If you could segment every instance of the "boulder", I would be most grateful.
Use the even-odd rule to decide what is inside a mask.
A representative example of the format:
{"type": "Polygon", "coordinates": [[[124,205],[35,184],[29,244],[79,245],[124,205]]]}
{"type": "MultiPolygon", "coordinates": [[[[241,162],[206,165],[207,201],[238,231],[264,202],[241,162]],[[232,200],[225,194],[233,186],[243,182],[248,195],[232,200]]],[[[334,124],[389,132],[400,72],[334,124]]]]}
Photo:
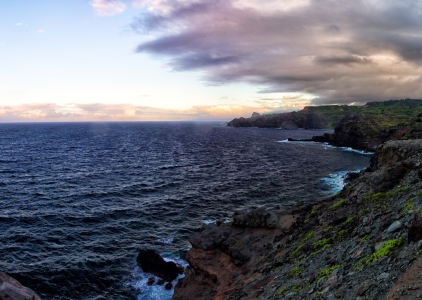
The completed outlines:
{"type": "Polygon", "coordinates": [[[170,282],[177,278],[179,274],[179,270],[177,266],[174,262],[166,262],[160,255],[156,253],[152,250],[144,250],[139,253],[137,259],[137,263],[140,268],[145,272],[147,272],[164,279],[166,281],[170,282]]]}
{"type": "Polygon", "coordinates": [[[172,283],[168,282],[165,286],[165,289],[170,290],[171,290],[173,286],[172,283]]]}
{"type": "Polygon", "coordinates": [[[268,211],[263,208],[259,208],[251,211],[245,210],[239,210],[234,212],[233,217],[233,225],[240,227],[257,228],[276,228],[279,220],[276,214],[272,212],[268,211]]]}
{"type": "Polygon", "coordinates": [[[42,300],[35,292],[28,288],[23,286],[16,280],[4,273],[0,271],[0,299],[15,300],[42,300]]]}
{"type": "Polygon", "coordinates": [[[151,284],[152,286],[155,281],[155,279],[156,278],[152,277],[148,279],[147,285],[151,286],[151,284]]]}
{"type": "Polygon", "coordinates": [[[422,221],[419,217],[418,214],[415,214],[415,218],[410,227],[408,233],[408,239],[409,243],[413,241],[418,241],[422,239],[422,221]]]}

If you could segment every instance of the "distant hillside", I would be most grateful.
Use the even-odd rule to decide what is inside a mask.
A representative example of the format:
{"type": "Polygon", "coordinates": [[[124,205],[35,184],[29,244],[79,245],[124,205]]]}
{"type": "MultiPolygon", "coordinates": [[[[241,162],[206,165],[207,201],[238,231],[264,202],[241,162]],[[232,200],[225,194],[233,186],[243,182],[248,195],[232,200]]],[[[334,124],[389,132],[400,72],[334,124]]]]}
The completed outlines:
{"type": "Polygon", "coordinates": [[[373,116],[382,116],[382,126],[378,130],[397,125],[415,118],[420,113],[422,113],[422,99],[406,99],[404,100],[394,100],[375,102],[370,102],[363,106],[334,105],[320,106],[309,106],[300,111],[286,113],[261,115],[257,117],[249,118],[237,118],[229,122],[227,126],[238,127],[280,128],[295,128],[316,129],[335,128],[338,123],[345,117],[350,115],[373,116]]]}

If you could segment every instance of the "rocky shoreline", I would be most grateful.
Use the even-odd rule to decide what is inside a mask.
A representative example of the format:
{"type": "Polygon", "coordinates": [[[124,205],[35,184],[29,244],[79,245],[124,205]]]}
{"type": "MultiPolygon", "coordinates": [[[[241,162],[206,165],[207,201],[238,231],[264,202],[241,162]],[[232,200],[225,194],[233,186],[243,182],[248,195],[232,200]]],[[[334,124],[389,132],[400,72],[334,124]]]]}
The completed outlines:
{"type": "Polygon", "coordinates": [[[303,204],[291,209],[270,212],[263,209],[251,211],[235,211],[232,222],[203,225],[199,232],[190,237],[191,248],[186,257],[189,264],[185,271],[185,277],[178,281],[172,300],[203,299],[225,300],[246,299],[417,299],[422,297],[422,240],[422,140],[411,138],[419,138],[418,127],[422,120],[418,118],[406,125],[383,132],[380,139],[392,139],[374,147],[376,152],[371,161],[371,166],[357,174],[350,176],[348,184],[337,195],[312,205],[303,204]]]}

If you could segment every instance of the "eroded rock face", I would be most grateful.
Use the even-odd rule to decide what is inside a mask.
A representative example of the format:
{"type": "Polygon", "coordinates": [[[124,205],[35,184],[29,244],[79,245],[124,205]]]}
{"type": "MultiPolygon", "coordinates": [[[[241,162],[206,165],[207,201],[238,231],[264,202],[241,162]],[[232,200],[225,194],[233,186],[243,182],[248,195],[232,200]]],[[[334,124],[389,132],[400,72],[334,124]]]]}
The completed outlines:
{"type": "Polygon", "coordinates": [[[147,272],[159,277],[169,282],[177,278],[178,274],[179,274],[179,270],[177,266],[174,262],[166,262],[160,255],[156,253],[152,250],[144,250],[139,253],[137,259],[137,263],[140,268],[145,272],[147,272]]]}
{"type": "Polygon", "coordinates": [[[301,205],[286,211],[267,212],[263,209],[251,211],[237,211],[233,216],[233,223],[224,223],[205,225],[190,240],[193,247],[186,256],[190,265],[185,272],[185,276],[176,286],[173,300],[204,299],[222,300],[235,299],[342,299],[348,300],[365,299],[417,299],[422,297],[422,259],[422,222],[419,218],[422,202],[420,191],[422,187],[422,151],[416,150],[420,141],[397,141],[390,146],[380,148],[377,158],[378,167],[371,171],[362,171],[360,175],[350,178],[348,185],[338,194],[327,199],[311,205],[301,205]],[[385,255],[374,259],[376,253],[385,255]]]}
{"type": "Polygon", "coordinates": [[[42,300],[35,292],[28,288],[23,286],[16,280],[4,273],[0,271],[0,299],[11,300],[42,300]]]}
{"type": "Polygon", "coordinates": [[[243,210],[235,211],[233,215],[233,224],[238,227],[261,228],[276,228],[278,224],[278,219],[277,215],[273,212],[268,211],[263,208],[252,210],[253,211],[243,210]]]}

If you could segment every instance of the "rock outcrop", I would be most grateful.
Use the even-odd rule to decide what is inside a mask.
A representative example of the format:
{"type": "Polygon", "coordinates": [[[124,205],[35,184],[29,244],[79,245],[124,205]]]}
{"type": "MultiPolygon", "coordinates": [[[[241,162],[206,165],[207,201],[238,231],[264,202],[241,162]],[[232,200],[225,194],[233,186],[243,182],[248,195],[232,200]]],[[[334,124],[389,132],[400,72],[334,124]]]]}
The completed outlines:
{"type": "Polygon", "coordinates": [[[234,213],[232,222],[204,225],[190,240],[192,247],[186,257],[190,265],[185,272],[185,277],[177,283],[173,299],[210,299],[217,300],[240,299],[417,299],[422,296],[421,278],[422,272],[422,233],[422,140],[390,141],[378,147],[377,162],[372,169],[350,177],[348,185],[337,195],[313,205],[302,205],[290,210],[269,212],[263,209],[248,211],[238,211],[234,213]]]}
{"type": "Polygon", "coordinates": [[[179,273],[179,269],[177,265],[173,262],[167,262],[158,254],[153,251],[148,249],[140,252],[137,257],[137,263],[140,268],[145,272],[150,273],[161,278],[165,281],[170,282],[174,280],[178,277],[179,273]]]}
{"type": "Polygon", "coordinates": [[[41,298],[32,290],[26,287],[22,286],[22,284],[16,280],[4,273],[0,271],[0,300],[41,300],[41,298]]]}

